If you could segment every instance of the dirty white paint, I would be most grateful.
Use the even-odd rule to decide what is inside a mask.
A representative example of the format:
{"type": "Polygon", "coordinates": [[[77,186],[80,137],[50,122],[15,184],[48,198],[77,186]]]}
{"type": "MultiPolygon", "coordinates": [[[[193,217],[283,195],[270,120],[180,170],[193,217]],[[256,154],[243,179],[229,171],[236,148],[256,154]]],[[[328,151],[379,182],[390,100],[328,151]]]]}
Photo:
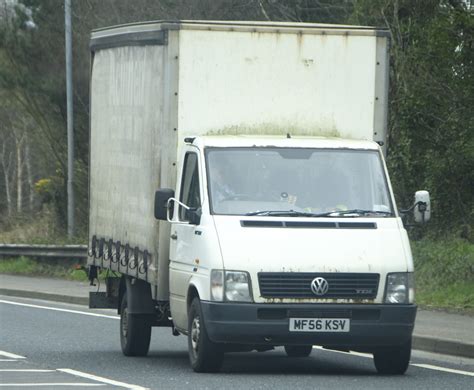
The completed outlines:
{"type": "Polygon", "coordinates": [[[261,129],[264,134],[285,134],[296,128],[301,135],[328,135],[337,134],[342,137],[373,140],[377,40],[376,36],[306,34],[236,31],[209,31],[181,30],[179,40],[180,50],[179,73],[179,127],[189,133],[201,134],[206,131],[217,133],[229,127],[239,130],[249,128],[258,133],[261,129]]]}

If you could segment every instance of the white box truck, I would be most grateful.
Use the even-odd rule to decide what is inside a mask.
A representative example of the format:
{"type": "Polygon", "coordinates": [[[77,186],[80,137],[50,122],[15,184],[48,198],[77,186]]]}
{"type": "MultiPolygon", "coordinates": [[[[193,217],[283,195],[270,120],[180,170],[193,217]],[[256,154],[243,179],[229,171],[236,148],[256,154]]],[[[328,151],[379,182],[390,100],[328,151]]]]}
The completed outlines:
{"type": "MultiPolygon", "coordinates": [[[[90,295],[90,307],[115,307],[121,315],[120,338],[124,355],[147,355],[152,326],[171,326],[173,335],[187,335],[191,367],[198,372],[217,371],[227,351],[264,351],[282,345],[289,356],[309,356],[313,345],[339,350],[372,352],[378,373],[404,374],[409,361],[416,308],[414,302],[413,263],[407,234],[397,209],[384,160],[387,123],[388,73],[388,31],[356,26],[259,22],[161,21],[118,26],[94,31],[91,38],[90,207],[89,277],[95,279],[98,269],[108,270],[107,292],[90,295]]],[[[415,220],[429,220],[429,194],[420,191],[415,197],[415,220]]]]}

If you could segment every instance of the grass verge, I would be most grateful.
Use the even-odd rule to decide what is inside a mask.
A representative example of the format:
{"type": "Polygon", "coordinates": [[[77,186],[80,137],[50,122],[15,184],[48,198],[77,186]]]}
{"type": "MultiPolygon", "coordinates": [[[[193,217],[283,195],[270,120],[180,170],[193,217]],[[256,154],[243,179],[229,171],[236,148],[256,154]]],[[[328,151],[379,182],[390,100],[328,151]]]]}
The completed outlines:
{"type": "Polygon", "coordinates": [[[474,245],[465,240],[457,239],[436,241],[426,239],[411,242],[415,266],[416,288],[416,302],[423,307],[436,308],[474,313],[474,245]]]}
{"type": "Polygon", "coordinates": [[[18,257],[20,258],[4,259],[0,259],[0,274],[7,274],[29,276],[37,276],[57,278],[78,281],[87,281],[87,274],[82,270],[76,268],[76,263],[69,261],[65,261],[61,259],[55,260],[40,260],[24,257],[18,257]]]}

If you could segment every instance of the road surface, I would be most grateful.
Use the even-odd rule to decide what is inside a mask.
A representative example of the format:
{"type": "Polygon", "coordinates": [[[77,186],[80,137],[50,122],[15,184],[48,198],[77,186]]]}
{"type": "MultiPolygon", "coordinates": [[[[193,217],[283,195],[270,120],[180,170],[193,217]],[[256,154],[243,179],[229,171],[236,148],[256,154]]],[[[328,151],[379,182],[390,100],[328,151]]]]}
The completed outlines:
{"type": "Polygon", "coordinates": [[[267,352],[235,353],[227,355],[221,372],[216,374],[197,374],[192,371],[188,362],[186,337],[173,337],[169,328],[154,328],[149,356],[144,358],[124,357],[120,350],[118,327],[118,317],[113,310],[90,310],[83,306],[0,296],[0,387],[32,389],[37,387],[60,389],[82,388],[183,389],[316,389],[342,388],[359,389],[463,389],[474,388],[474,359],[463,359],[414,351],[410,367],[404,376],[378,376],[369,355],[328,351],[315,348],[309,358],[287,358],[282,348],[267,352]]]}

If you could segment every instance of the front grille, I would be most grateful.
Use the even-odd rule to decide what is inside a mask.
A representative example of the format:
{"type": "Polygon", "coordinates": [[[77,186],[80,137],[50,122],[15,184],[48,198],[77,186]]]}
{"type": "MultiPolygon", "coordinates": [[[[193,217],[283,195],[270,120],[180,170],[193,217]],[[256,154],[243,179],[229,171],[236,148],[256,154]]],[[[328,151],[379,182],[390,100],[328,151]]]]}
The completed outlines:
{"type": "Polygon", "coordinates": [[[259,308],[257,311],[257,318],[260,320],[278,320],[290,318],[348,318],[357,321],[376,321],[380,319],[380,310],[375,308],[365,309],[326,309],[322,308],[314,309],[295,309],[273,308],[259,308]]]}
{"type": "Polygon", "coordinates": [[[306,298],[327,299],[331,298],[336,299],[372,299],[376,297],[379,283],[379,274],[369,273],[304,273],[282,272],[259,272],[258,277],[261,296],[267,298],[306,298]],[[322,277],[328,282],[329,288],[326,294],[320,296],[315,294],[311,289],[311,282],[318,277],[322,277]]]}
{"type": "Polygon", "coordinates": [[[315,309],[311,310],[305,309],[290,309],[287,314],[289,318],[352,318],[352,310],[346,309],[315,309]]]}

